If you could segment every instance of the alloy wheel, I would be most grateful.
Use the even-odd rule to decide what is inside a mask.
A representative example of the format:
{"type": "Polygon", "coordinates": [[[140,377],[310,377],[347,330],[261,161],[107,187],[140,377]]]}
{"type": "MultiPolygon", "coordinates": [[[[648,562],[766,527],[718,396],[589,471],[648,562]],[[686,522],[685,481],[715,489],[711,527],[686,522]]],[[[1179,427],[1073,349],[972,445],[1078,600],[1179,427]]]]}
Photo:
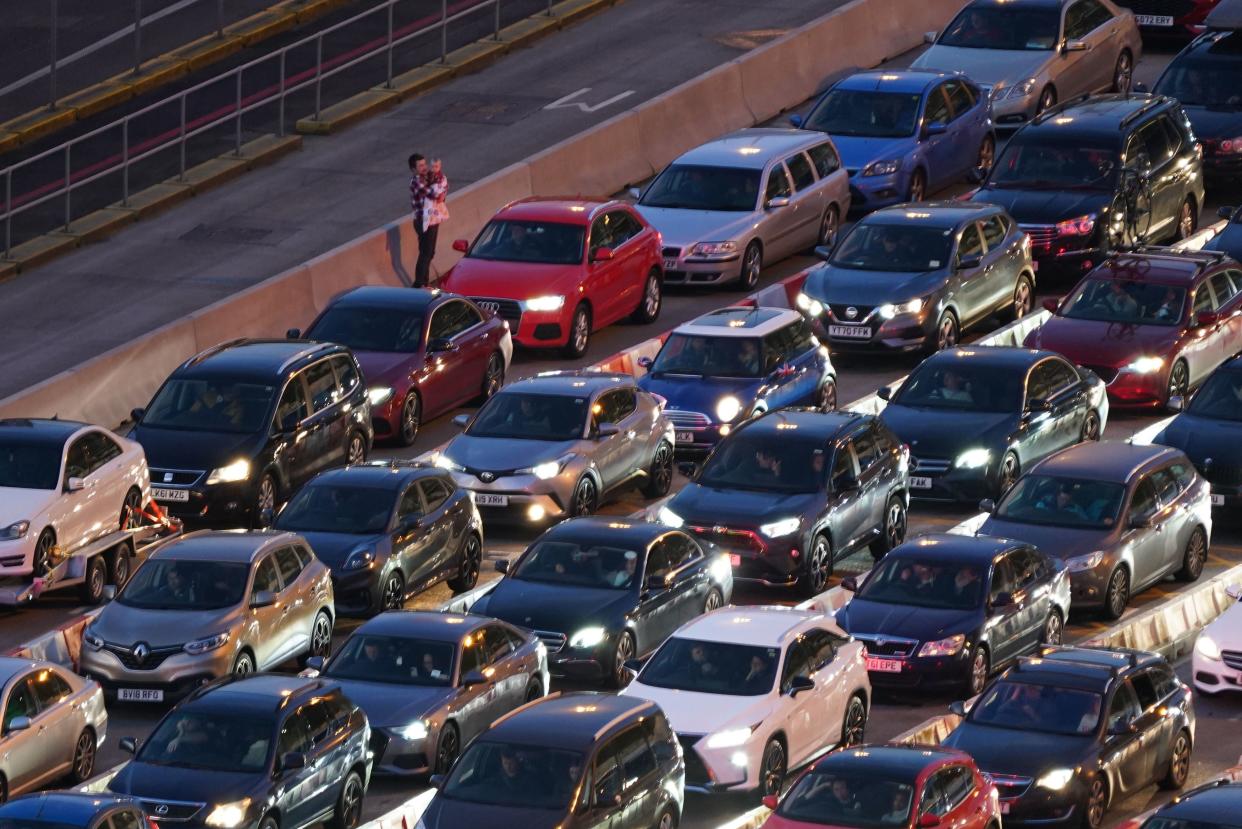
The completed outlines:
{"type": "Polygon", "coordinates": [[[614,659],[613,681],[618,688],[624,684],[626,677],[625,663],[633,658],[635,649],[634,641],[628,632],[623,632],[618,638],[614,659]]]}
{"type": "Polygon", "coordinates": [[[807,564],[808,570],[807,575],[810,580],[809,589],[812,594],[817,594],[825,590],[832,571],[831,551],[827,539],[820,535],[815,538],[807,564]]]}
{"type": "Polygon", "coordinates": [[[400,426],[402,443],[408,446],[413,444],[419,432],[421,424],[421,402],[419,396],[416,392],[410,391],[407,396],[402,408],[400,426]]]}
{"type": "Polygon", "coordinates": [[[382,593],[382,610],[394,610],[402,607],[404,600],[404,583],[403,578],[399,572],[393,571],[385,581],[382,593]]]}
{"type": "Polygon", "coordinates": [[[661,442],[657,447],[649,472],[647,485],[644,494],[650,497],[661,497],[669,492],[673,476],[674,456],[673,449],[666,442],[661,442]]]}
{"type": "Polygon", "coordinates": [[[885,540],[889,550],[897,547],[904,541],[907,529],[907,519],[905,506],[899,499],[894,498],[889,507],[885,529],[885,540]]]}
{"type": "Polygon", "coordinates": [[[1185,363],[1179,360],[1173,366],[1170,372],[1167,395],[1166,399],[1175,396],[1185,396],[1189,386],[1188,375],[1188,369],[1185,363]]]}
{"type": "Polygon", "coordinates": [[[762,256],[758,245],[753,244],[747,248],[742,268],[742,285],[746,288],[754,287],[759,279],[762,267],[762,256]]]}
{"type": "Polygon", "coordinates": [[[835,207],[831,207],[826,211],[822,220],[819,236],[819,245],[830,248],[835,246],[838,237],[840,220],[838,212],[835,207]]]}
{"type": "Polygon", "coordinates": [[[46,575],[51,567],[51,560],[55,545],[55,538],[49,528],[41,534],[37,542],[33,560],[34,574],[38,576],[46,575]]]}
{"type": "Polygon", "coordinates": [[[710,613],[723,606],[723,597],[719,591],[713,589],[708,595],[704,605],[704,614],[710,613]]]}
{"type": "Polygon", "coordinates": [[[1017,480],[1019,476],[1019,467],[1017,458],[1011,453],[1007,453],[1002,461],[998,476],[998,495],[1005,495],[1017,480]]]}
{"type": "Polygon", "coordinates": [[[819,387],[817,394],[816,405],[821,411],[828,412],[836,411],[837,405],[837,390],[835,381],[830,380],[819,387]]]}
{"type": "Polygon", "coordinates": [[[1124,94],[1129,92],[1131,87],[1133,70],[1132,60],[1127,52],[1123,52],[1119,56],[1115,69],[1113,84],[1113,91],[1117,93],[1124,94]]]}
{"type": "Polygon", "coordinates": [[[574,516],[584,516],[592,514],[596,509],[597,494],[594,482],[589,476],[584,476],[579,482],[574,492],[572,507],[574,516]]]}
{"type": "Polygon", "coordinates": [[[1025,277],[1022,277],[1015,288],[1014,298],[1013,315],[1015,319],[1021,319],[1031,312],[1033,305],[1033,294],[1030,283],[1025,277]]]}
{"type": "Polygon", "coordinates": [[[977,160],[976,173],[980,179],[985,178],[990,172],[994,163],[995,157],[995,140],[993,136],[987,135],[981,145],[979,151],[977,160]]]}
{"type": "Polygon", "coordinates": [[[924,200],[926,187],[925,177],[922,171],[916,170],[913,174],[910,185],[908,202],[919,202],[924,200]]]}
{"type": "Polygon", "coordinates": [[[256,504],[258,513],[257,517],[261,522],[263,514],[267,511],[274,511],[276,503],[276,487],[273,478],[269,475],[265,475],[260,481],[256,504]]]}
{"type": "Polygon", "coordinates": [[[760,796],[775,795],[779,796],[786,774],[786,762],[784,748],[778,741],[774,740],[768,743],[761,762],[760,777],[760,796]]]}
{"type": "Polygon", "coordinates": [[[970,678],[970,691],[972,695],[981,693],[987,681],[989,670],[988,657],[986,651],[982,648],[977,648],[972,660],[970,678]]]}
{"type": "Polygon", "coordinates": [[[78,739],[75,749],[73,764],[73,777],[80,782],[89,779],[94,769],[96,750],[95,738],[89,730],[83,730],[78,739]]]}
{"type": "Polygon", "coordinates": [[[1179,211],[1177,231],[1179,240],[1183,240],[1194,234],[1195,229],[1195,219],[1193,207],[1188,199],[1182,205],[1179,211]]]}
{"type": "Polygon", "coordinates": [[[1045,624],[1042,643],[1049,645],[1061,645],[1063,638],[1063,624],[1060,615],[1055,612],[1051,612],[1048,617],[1045,624]]]}
{"type": "Polygon", "coordinates": [[[676,824],[675,819],[672,813],[666,811],[661,815],[655,829],[675,829],[676,824]]]}
{"type": "Polygon", "coordinates": [[[472,586],[477,580],[481,570],[482,556],[482,548],[477,535],[471,534],[467,540],[463,551],[460,577],[463,584],[472,586]]]}
{"type": "Polygon", "coordinates": [[[1106,789],[1103,781],[1097,776],[1092,782],[1086,806],[1086,824],[1093,829],[1100,826],[1104,816],[1106,805],[1106,789]]]}
{"type": "Polygon", "coordinates": [[[346,457],[347,465],[357,465],[363,463],[366,458],[365,442],[363,438],[360,434],[355,433],[351,435],[347,449],[347,453],[346,457]]]}
{"type": "Polygon", "coordinates": [[[1098,415],[1093,411],[1088,413],[1084,421],[1080,438],[1082,442],[1095,441],[1099,441],[1101,432],[1100,427],[1100,421],[1098,415]]]}
{"type": "Polygon", "coordinates": [[[1123,567],[1118,567],[1110,579],[1106,591],[1106,607],[1109,616],[1115,619],[1120,617],[1124,613],[1129,597],[1129,582],[1128,571],[1123,567]]]}
{"type": "Polygon", "coordinates": [[[958,341],[958,331],[957,322],[951,313],[946,312],[942,315],[938,324],[937,333],[937,350],[943,350],[954,347],[958,341]]]}
{"type": "Polygon", "coordinates": [[[504,364],[502,358],[497,354],[493,354],[489,360],[485,377],[483,393],[484,399],[489,399],[497,393],[503,385],[504,379],[504,364]]]}
{"type": "Polygon", "coordinates": [[[843,724],[842,745],[846,747],[862,743],[865,737],[866,711],[863,702],[857,697],[853,697],[849,704],[843,724]]]}
{"type": "Polygon", "coordinates": [[[1184,556],[1182,572],[1178,574],[1184,581],[1194,581],[1201,575],[1207,558],[1207,542],[1204,532],[1197,527],[1188,541],[1184,556]]]}
{"type": "Polygon", "coordinates": [[[1049,109],[1055,105],[1057,101],[1055,91],[1050,87],[1042,91],[1037,107],[1037,115],[1049,109]]]}
{"type": "Polygon", "coordinates": [[[123,530],[132,529],[138,526],[140,521],[139,514],[141,495],[137,490],[132,490],[125,496],[120,523],[120,528],[123,530]]]}
{"type": "Polygon", "coordinates": [[[354,829],[359,825],[362,811],[362,802],[363,798],[361,782],[356,774],[351,774],[347,779],[341,798],[339,819],[337,825],[342,829],[354,829]]]}
{"type": "Polygon", "coordinates": [[[320,613],[316,618],[313,626],[310,647],[310,656],[327,656],[331,645],[332,629],[331,621],[326,614],[320,613]]]}
{"type": "Polygon", "coordinates": [[[1189,740],[1186,734],[1182,732],[1178,736],[1174,744],[1170,760],[1168,779],[1170,788],[1180,788],[1187,780],[1191,759],[1191,752],[1189,740]]]}
{"type": "Polygon", "coordinates": [[[458,735],[454,727],[445,727],[438,744],[436,758],[436,771],[442,774],[448,771],[457,757],[460,748],[458,735]]]}
{"type": "Polygon", "coordinates": [[[648,279],[645,287],[643,304],[644,315],[647,320],[654,320],[658,316],[662,299],[661,292],[660,280],[657,275],[653,274],[648,279]]]}
{"type": "Polygon", "coordinates": [[[571,334],[573,347],[577,353],[582,353],[586,351],[589,339],[590,329],[590,325],[589,316],[585,308],[581,308],[575,315],[573,322],[573,329],[571,334]]]}
{"type": "Polygon", "coordinates": [[[232,672],[234,676],[241,677],[254,673],[255,667],[252,657],[248,653],[242,652],[237,658],[232,672]]]}

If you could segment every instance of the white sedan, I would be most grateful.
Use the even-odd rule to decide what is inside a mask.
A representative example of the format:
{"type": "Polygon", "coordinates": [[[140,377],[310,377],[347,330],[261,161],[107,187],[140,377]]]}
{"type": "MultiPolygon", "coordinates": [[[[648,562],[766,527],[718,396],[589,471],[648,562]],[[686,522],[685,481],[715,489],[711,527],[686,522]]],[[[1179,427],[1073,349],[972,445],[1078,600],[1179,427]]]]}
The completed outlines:
{"type": "Polygon", "coordinates": [[[1203,629],[1196,642],[1192,659],[1192,678],[1196,689],[1205,694],[1213,694],[1225,691],[1242,692],[1242,584],[1235,584],[1226,589],[1227,594],[1236,601],[1224,613],[1203,629]]]}
{"type": "Polygon", "coordinates": [[[758,791],[761,795],[778,794],[788,773],[838,746],[857,744],[863,739],[871,696],[862,644],[849,637],[825,613],[779,607],[726,607],[698,618],[681,627],[654,654],[623,693],[656,702],[664,710],[685,751],[686,790],[705,792],[726,791],[758,791]]]}
{"type": "Polygon", "coordinates": [[[150,501],[149,473],[142,447],[105,429],[81,423],[51,419],[0,419],[0,576],[43,576],[62,558],[82,546],[123,528],[138,507],[150,501]]]}

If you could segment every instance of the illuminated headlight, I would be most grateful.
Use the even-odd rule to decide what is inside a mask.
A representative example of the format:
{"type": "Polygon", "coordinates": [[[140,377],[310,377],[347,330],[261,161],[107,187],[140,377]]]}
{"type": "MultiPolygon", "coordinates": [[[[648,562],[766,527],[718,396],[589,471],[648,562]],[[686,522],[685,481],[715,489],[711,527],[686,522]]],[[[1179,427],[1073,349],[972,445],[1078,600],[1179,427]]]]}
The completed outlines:
{"type": "Polygon", "coordinates": [[[691,251],[691,255],[708,257],[717,256],[726,256],[736,253],[737,245],[735,241],[721,241],[719,242],[705,242],[694,245],[691,251]]]}
{"type": "Polygon", "coordinates": [[[1204,633],[1200,635],[1195,644],[1195,652],[1204,658],[1213,661],[1220,661],[1222,657],[1220,647],[1211,637],[1204,633]]]}
{"type": "Polygon", "coordinates": [[[343,569],[348,570],[355,570],[365,568],[373,562],[375,558],[374,550],[369,548],[357,550],[351,553],[346,562],[343,569]]]}
{"type": "Polygon", "coordinates": [[[1081,572],[1091,570],[1095,568],[1102,562],[1105,554],[1101,551],[1097,551],[1089,554],[1070,558],[1066,560],[1067,569],[1071,572],[1081,572]]]}
{"type": "Polygon", "coordinates": [[[965,469],[971,469],[980,468],[986,466],[991,458],[991,454],[990,450],[983,448],[972,448],[960,454],[955,461],[955,467],[965,469]]]}
{"type": "Polygon", "coordinates": [[[733,748],[744,744],[750,737],[753,731],[751,727],[724,730],[710,735],[705,742],[705,748],[712,749],[733,748]]]}
{"type": "Polygon", "coordinates": [[[447,470],[461,472],[465,471],[464,467],[454,462],[441,452],[435,452],[431,459],[433,464],[438,467],[447,470]]]}
{"type": "Polygon", "coordinates": [[[572,453],[552,461],[545,462],[529,467],[515,470],[515,474],[521,475],[528,474],[533,475],[541,480],[549,480],[556,477],[564,468],[567,463],[574,457],[572,453]]]}
{"type": "Polygon", "coordinates": [[[803,293],[799,293],[796,299],[796,303],[799,309],[806,311],[811,317],[819,317],[824,311],[824,306],[820,301],[812,298],[803,293]]]}
{"type": "Polygon", "coordinates": [[[607,633],[603,627],[595,626],[580,629],[571,636],[569,642],[570,646],[576,648],[593,648],[597,646],[605,640],[607,633]]]}
{"type": "Polygon", "coordinates": [[[84,644],[91,650],[100,650],[104,645],[104,641],[89,628],[84,631],[82,639],[84,644]]]}
{"type": "Polygon", "coordinates": [[[224,829],[234,829],[244,822],[251,801],[249,797],[242,800],[216,805],[206,819],[207,825],[224,829]]]}
{"type": "Polygon", "coordinates": [[[717,581],[723,581],[732,576],[732,567],[730,557],[726,554],[715,557],[709,565],[709,574],[717,581]]]}
{"type": "Polygon", "coordinates": [[[953,656],[962,650],[965,642],[965,634],[957,634],[943,639],[924,643],[917,656],[924,657],[953,656]]]}
{"type": "Polygon", "coordinates": [[[1057,223],[1055,228],[1058,236],[1083,236],[1088,235],[1093,231],[1097,217],[1096,214],[1088,214],[1057,223]]]}
{"type": "Polygon", "coordinates": [[[184,645],[184,651],[188,654],[193,655],[197,655],[218,649],[228,643],[230,639],[230,633],[226,631],[211,636],[192,641],[184,645]]]}
{"type": "Polygon", "coordinates": [[[11,524],[0,533],[0,538],[11,540],[21,539],[26,535],[29,529],[30,522],[22,520],[11,524]]]}
{"type": "Polygon", "coordinates": [[[226,466],[214,469],[207,478],[206,485],[236,482],[248,479],[251,473],[251,463],[245,459],[239,459],[226,466]]]}
{"type": "Polygon", "coordinates": [[[1136,359],[1126,366],[1127,370],[1139,374],[1149,374],[1160,370],[1164,364],[1164,359],[1157,356],[1144,356],[1136,359]]]}
{"type": "Polygon", "coordinates": [[[801,523],[801,519],[797,517],[792,517],[759,526],[760,531],[764,536],[774,539],[789,535],[797,531],[801,523]]]}
{"type": "Polygon", "coordinates": [[[430,734],[426,720],[417,720],[403,728],[395,729],[395,733],[403,739],[409,741],[416,741],[425,739],[430,734]]]}
{"type": "Polygon", "coordinates": [[[386,386],[376,386],[367,389],[367,395],[371,405],[376,406],[383,404],[392,397],[394,393],[394,389],[386,386]]]}
{"type": "Polygon", "coordinates": [[[519,305],[526,311],[545,312],[556,311],[561,309],[566,301],[564,295],[548,295],[533,298],[520,302],[519,305]]]}
{"type": "Polygon", "coordinates": [[[720,399],[716,405],[715,410],[718,419],[724,422],[730,422],[736,418],[742,411],[742,405],[738,398],[731,395],[720,399]]]}
{"type": "Polygon", "coordinates": [[[1047,772],[1037,779],[1036,785],[1041,788],[1058,791],[1063,789],[1073,780],[1074,770],[1070,768],[1058,768],[1047,772]]]}
{"type": "Polygon", "coordinates": [[[658,522],[674,528],[680,527],[684,525],[684,519],[666,506],[661,506],[658,512],[657,517],[658,522]]]}
{"type": "MultiPolygon", "coordinates": [[[[1022,98],[1031,95],[1034,91],[1038,80],[1034,78],[1028,78],[1004,90],[1003,98],[1022,98]]],[[[1002,95],[995,95],[994,99],[999,99],[1002,95]]]]}
{"type": "Polygon", "coordinates": [[[918,314],[922,309],[925,302],[921,299],[917,298],[907,302],[898,304],[887,303],[879,306],[877,310],[878,315],[883,319],[890,319],[900,314],[918,314]]]}
{"type": "Polygon", "coordinates": [[[874,162],[867,165],[860,174],[865,177],[873,176],[890,175],[896,173],[901,167],[901,159],[891,159],[874,162]]]}

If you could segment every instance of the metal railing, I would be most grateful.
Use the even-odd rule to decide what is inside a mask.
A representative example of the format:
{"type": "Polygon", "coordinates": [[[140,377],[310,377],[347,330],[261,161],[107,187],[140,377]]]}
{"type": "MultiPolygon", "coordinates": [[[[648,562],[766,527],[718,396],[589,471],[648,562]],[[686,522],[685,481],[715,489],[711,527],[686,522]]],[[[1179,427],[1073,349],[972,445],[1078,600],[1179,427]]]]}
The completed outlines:
{"type": "MultiPolygon", "coordinates": [[[[386,56],[385,86],[391,89],[394,78],[394,51],[416,39],[439,34],[439,62],[447,63],[450,25],[487,9],[493,11],[491,37],[499,41],[503,3],[517,6],[517,0],[440,0],[439,19],[425,19],[400,27],[394,25],[394,8],[415,0],[385,0],[374,7],[161,100],[1,170],[4,181],[4,256],[8,256],[13,246],[13,217],[57,199],[63,199],[63,216],[53,226],[68,229],[73,220],[73,191],[120,172],[120,205],[129,205],[131,172],[135,166],[167,150],[178,147],[177,180],[186,180],[188,140],[232,121],[234,125],[233,154],[241,157],[243,115],[273,103],[277,106],[277,135],[285,136],[286,99],[295,92],[314,88],[313,118],[319,120],[323,110],[323,82],[366,61],[386,56]],[[385,19],[384,35],[324,59],[324,38],[381,16],[385,19]],[[188,117],[188,99],[214,89],[232,80],[232,101],[196,117],[188,117]],[[59,177],[15,195],[14,178],[38,165],[47,168],[58,155],[64,160],[59,177]],[[97,143],[112,132],[119,133],[119,148],[74,170],[75,151],[88,142],[97,143]],[[177,127],[164,129],[140,140],[131,141],[134,122],[167,116],[174,109],[177,127]],[[244,95],[243,78],[276,65],[277,81],[244,95]],[[289,56],[297,50],[314,47],[314,64],[297,72],[289,72],[289,56]]],[[[552,0],[548,0],[542,14],[553,15],[552,0]]]]}

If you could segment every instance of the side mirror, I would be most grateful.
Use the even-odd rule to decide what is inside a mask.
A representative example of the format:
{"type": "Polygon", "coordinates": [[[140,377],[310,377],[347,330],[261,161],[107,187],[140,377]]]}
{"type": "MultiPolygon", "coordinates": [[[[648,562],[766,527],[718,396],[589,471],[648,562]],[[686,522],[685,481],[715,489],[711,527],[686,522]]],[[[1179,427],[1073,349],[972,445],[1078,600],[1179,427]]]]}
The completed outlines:
{"type": "Polygon", "coordinates": [[[947,124],[938,122],[934,123],[926,124],[922,131],[923,137],[932,137],[944,134],[947,132],[947,124]]]}
{"type": "Polygon", "coordinates": [[[982,260],[982,256],[972,255],[958,258],[957,270],[972,270],[980,267],[982,260]]]}
{"type": "Polygon", "coordinates": [[[1000,592],[991,604],[991,609],[995,612],[1012,610],[1016,605],[1016,602],[1011,592],[1000,592]]]}
{"type": "Polygon", "coordinates": [[[640,188],[636,187],[631,187],[633,188],[629,188],[628,193],[630,197],[636,200],[641,199],[642,192],[640,188]]]}
{"type": "Polygon", "coordinates": [[[447,774],[434,774],[428,779],[428,783],[431,788],[435,790],[441,789],[446,781],[447,774]]]}
{"type": "Polygon", "coordinates": [[[461,679],[460,686],[466,688],[487,683],[488,681],[482,672],[475,670],[466,673],[461,679]]]}
{"type": "Polygon", "coordinates": [[[458,346],[449,338],[440,337],[428,340],[427,349],[427,353],[438,353],[453,352],[458,350],[458,346]]]}
{"type": "Polygon", "coordinates": [[[85,482],[83,478],[79,477],[70,477],[66,480],[65,487],[65,492],[75,492],[83,490],[85,487],[85,482]]]}
{"type": "Polygon", "coordinates": [[[919,817],[918,826],[922,829],[931,829],[931,827],[938,827],[941,823],[941,818],[933,813],[924,813],[919,817]]]}
{"type": "Polygon", "coordinates": [[[1027,402],[1027,412],[1042,412],[1049,411],[1052,407],[1050,401],[1044,398],[1034,398],[1027,402]]]}
{"type": "Polygon", "coordinates": [[[1209,311],[1204,311],[1197,314],[1195,322],[1198,327],[1210,327],[1216,325],[1220,320],[1220,316],[1217,312],[1209,311]]]}
{"type": "Polygon", "coordinates": [[[695,462],[688,462],[678,462],[677,467],[678,471],[686,478],[693,480],[698,476],[700,469],[700,465],[695,462]]]}
{"type": "Polygon", "coordinates": [[[644,369],[650,369],[654,362],[654,358],[647,356],[638,357],[637,364],[638,366],[644,369]]]}
{"type": "Polygon", "coordinates": [[[1060,298],[1045,298],[1042,302],[1043,308],[1051,313],[1056,314],[1059,310],[1061,302],[1060,298]]]}
{"type": "Polygon", "coordinates": [[[9,732],[25,731],[31,727],[31,721],[29,717],[25,716],[17,716],[12,719],[8,725],[7,730],[9,732]]]}
{"type": "Polygon", "coordinates": [[[923,42],[927,44],[934,44],[936,40],[938,32],[936,31],[926,31],[923,36],[923,42]]]}
{"type": "Polygon", "coordinates": [[[145,408],[139,407],[131,410],[130,415],[131,420],[136,424],[140,422],[145,413],[145,408]]]}
{"type": "Polygon", "coordinates": [[[1169,410],[1179,412],[1185,408],[1185,398],[1180,395],[1172,395],[1168,400],[1166,405],[1169,410]]]}
{"type": "Polygon", "coordinates": [[[1078,40],[1064,42],[1062,49],[1064,53],[1075,52],[1083,52],[1088,51],[1090,47],[1087,42],[1078,40]]]}
{"type": "Polygon", "coordinates": [[[598,247],[592,254],[591,258],[593,262],[609,261],[613,259],[614,255],[613,249],[609,247],[598,247]]]}
{"type": "Polygon", "coordinates": [[[305,768],[307,764],[307,758],[305,754],[301,752],[288,752],[280,756],[280,771],[288,771],[305,768]]]}
{"type": "Polygon", "coordinates": [[[305,668],[309,671],[313,671],[317,675],[322,672],[326,663],[326,659],[321,656],[310,656],[305,661],[305,668]]]}
{"type": "Polygon", "coordinates": [[[1230,220],[1232,219],[1237,208],[1232,206],[1223,206],[1218,209],[1217,214],[1220,219],[1230,220]]]}
{"type": "Polygon", "coordinates": [[[1144,94],[1150,92],[1150,89],[1147,84],[1141,81],[1134,81],[1132,84],[1132,91],[1136,93],[1140,93],[1144,94]]]}
{"type": "Polygon", "coordinates": [[[249,606],[254,609],[262,608],[271,606],[276,603],[276,597],[273,592],[265,590],[261,590],[254,593],[251,599],[249,606]]]}
{"type": "Polygon", "coordinates": [[[471,419],[471,414],[460,414],[453,417],[452,421],[453,425],[463,429],[469,426],[471,419]]]}
{"type": "Polygon", "coordinates": [[[816,683],[808,677],[799,675],[794,677],[791,681],[788,694],[792,697],[795,697],[802,692],[814,689],[816,683]]]}
{"type": "Polygon", "coordinates": [[[835,491],[842,493],[857,491],[861,485],[858,479],[852,475],[844,475],[833,483],[835,491]]]}
{"type": "Polygon", "coordinates": [[[507,559],[501,559],[494,562],[494,571],[503,574],[507,574],[510,569],[510,561],[507,559]]]}
{"type": "Polygon", "coordinates": [[[777,209],[785,207],[789,205],[790,201],[789,197],[775,197],[768,199],[765,203],[765,209],[777,209]]]}
{"type": "Polygon", "coordinates": [[[463,253],[467,253],[469,249],[469,244],[468,240],[462,239],[457,239],[452,242],[452,249],[457,252],[463,253]]]}
{"type": "Polygon", "coordinates": [[[259,517],[260,524],[264,527],[270,527],[274,521],[275,515],[274,511],[269,507],[261,510],[259,517]]]}
{"type": "Polygon", "coordinates": [[[1109,725],[1106,732],[1111,736],[1121,736],[1131,734],[1135,729],[1131,723],[1123,721],[1117,721],[1109,725]]]}
{"type": "Polygon", "coordinates": [[[856,592],[858,588],[857,578],[854,576],[848,576],[843,578],[840,584],[842,589],[848,592],[856,592]]]}
{"type": "Polygon", "coordinates": [[[597,429],[597,437],[603,439],[615,436],[620,433],[620,429],[618,425],[614,423],[601,423],[597,429]]]}
{"type": "Polygon", "coordinates": [[[980,511],[986,513],[993,513],[996,508],[996,502],[992,499],[984,499],[980,501],[979,506],[980,511]]]}
{"type": "Polygon", "coordinates": [[[796,128],[801,128],[805,122],[804,117],[799,114],[794,114],[789,117],[789,123],[796,128]]]}
{"type": "Polygon", "coordinates": [[[876,396],[881,400],[886,401],[890,401],[892,396],[892,389],[886,385],[877,389],[876,396]]]}
{"type": "Polygon", "coordinates": [[[137,740],[133,737],[122,737],[118,744],[119,749],[126,753],[133,755],[137,753],[138,747],[137,740]]]}
{"type": "Polygon", "coordinates": [[[777,795],[766,795],[761,798],[761,803],[763,807],[771,811],[775,811],[778,808],[779,800],[777,795]]]}
{"type": "Polygon", "coordinates": [[[419,529],[423,526],[423,516],[413,515],[407,515],[400,519],[398,523],[398,530],[403,533],[407,533],[419,529]]]}
{"type": "Polygon", "coordinates": [[[283,418],[279,423],[279,431],[282,433],[290,433],[297,430],[300,420],[296,413],[290,413],[283,418]]]}
{"type": "Polygon", "coordinates": [[[625,661],[624,666],[627,670],[631,671],[635,674],[639,673],[644,665],[644,660],[636,658],[632,658],[625,661]]]}
{"type": "Polygon", "coordinates": [[[948,707],[950,713],[963,718],[967,716],[966,706],[964,701],[959,700],[951,703],[948,707]]]}
{"type": "Polygon", "coordinates": [[[1154,525],[1154,520],[1153,516],[1132,516],[1129,520],[1128,525],[1130,529],[1151,529],[1154,525]]]}
{"type": "Polygon", "coordinates": [[[297,328],[291,328],[286,330],[286,338],[293,340],[300,339],[302,334],[301,329],[297,328]]]}
{"type": "Polygon", "coordinates": [[[648,591],[657,590],[663,590],[668,587],[668,583],[664,577],[656,575],[647,577],[644,582],[644,590],[648,591]]]}
{"type": "Polygon", "coordinates": [[[833,248],[828,246],[821,246],[823,245],[814,247],[814,255],[822,261],[830,261],[833,252],[833,248]]]}

